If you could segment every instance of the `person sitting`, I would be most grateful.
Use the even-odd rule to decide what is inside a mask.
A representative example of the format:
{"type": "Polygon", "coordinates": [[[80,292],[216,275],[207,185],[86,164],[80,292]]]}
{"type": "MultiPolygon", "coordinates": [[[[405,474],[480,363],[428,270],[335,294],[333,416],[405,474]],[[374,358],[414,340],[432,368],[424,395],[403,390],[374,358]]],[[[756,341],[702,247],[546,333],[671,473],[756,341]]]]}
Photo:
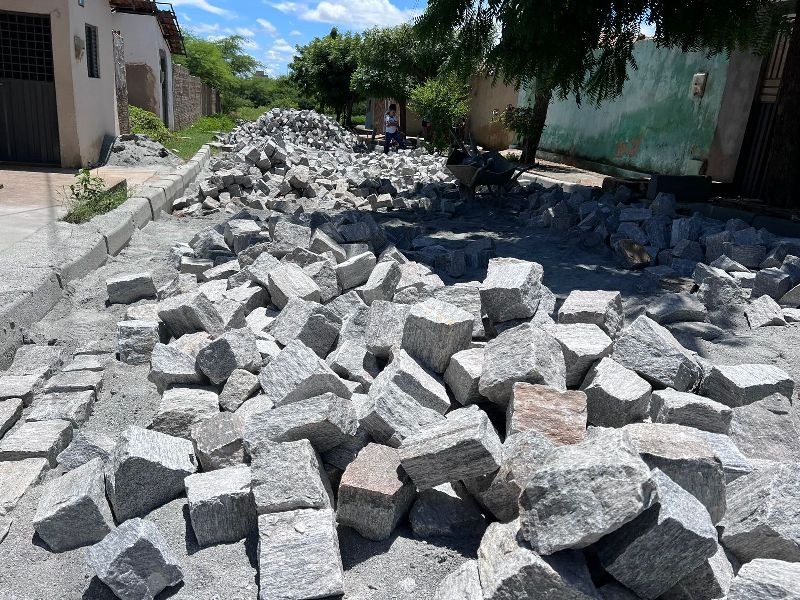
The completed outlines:
{"type": "Polygon", "coordinates": [[[385,137],[384,144],[384,153],[389,153],[392,142],[396,142],[400,148],[405,148],[405,143],[404,136],[399,129],[399,118],[397,114],[397,109],[396,104],[390,104],[389,109],[386,114],[384,120],[384,133],[385,137]]]}

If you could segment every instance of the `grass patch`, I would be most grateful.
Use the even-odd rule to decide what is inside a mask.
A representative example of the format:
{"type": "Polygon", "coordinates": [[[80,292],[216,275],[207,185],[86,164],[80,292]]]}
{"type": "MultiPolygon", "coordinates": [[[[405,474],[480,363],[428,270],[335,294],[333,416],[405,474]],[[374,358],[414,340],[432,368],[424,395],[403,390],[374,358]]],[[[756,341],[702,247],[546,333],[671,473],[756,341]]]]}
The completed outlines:
{"type": "Polygon", "coordinates": [[[123,183],[107,191],[103,178],[92,176],[88,169],[82,169],[76,176],[76,181],[68,187],[64,194],[64,199],[69,212],[61,219],[67,223],[79,224],[88,222],[92,217],[106,213],[116,208],[126,201],[128,197],[127,186],[123,183]]]}
{"type": "Polygon", "coordinates": [[[228,132],[235,128],[237,119],[242,119],[252,121],[268,110],[264,108],[243,108],[232,114],[225,114],[203,117],[193,124],[181,130],[176,131],[167,147],[186,160],[191,159],[202,146],[212,141],[217,132],[228,132]]]}
{"type": "Polygon", "coordinates": [[[270,109],[266,107],[241,107],[232,113],[232,116],[236,119],[241,119],[247,121],[256,121],[259,117],[270,109]]]}

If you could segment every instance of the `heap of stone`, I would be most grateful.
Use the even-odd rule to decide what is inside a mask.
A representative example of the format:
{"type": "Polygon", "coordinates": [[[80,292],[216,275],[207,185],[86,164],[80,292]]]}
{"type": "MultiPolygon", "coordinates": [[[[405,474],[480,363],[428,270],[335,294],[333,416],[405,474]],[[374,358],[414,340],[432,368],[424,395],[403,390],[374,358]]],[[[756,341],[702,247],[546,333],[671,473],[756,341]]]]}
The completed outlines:
{"type": "Polygon", "coordinates": [[[111,146],[110,153],[106,164],[110,166],[123,166],[127,167],[154,166],[162,167],[166,165],[177,166],[182,164],[183,160],[160,143],[143,134],[123,134],[118,137],[111,146]]]}
{"type": "Polygon", "coordinates": [[[225,138],[229,150],[211,160],[209,171],[172,206],[178,215],[209,214],[223,210],[234,213],[243,207],[258,209],[275,209],[288,213],[321,209],[354,208],[373,211],[397,208],[421,209],[454,213],[459,196],[456,187],[441,184],[452,179],[444,169],[444,157],[429,154],[422,149],[402,151],[388,155],[365,152],[363,147],[357,147],[357,138],[328,117],[309,111],[273,109],[254,123],[244,123],[225,138]]]}
{"type": "MultiPolygon", "coordinates": [[[[257,532],[260,598],[312,599],[343,594],[345,582],[336,523],[369,539],[384,540],[403,522],[420,538],[471,537],[478,554],[443,582],[438,598],[512,598],[546,593],[552,598],[766,598],[770,589],[795,593],[800,585],[800,512],[786,509],[800,502],[800,427],[792,405],[795,383],[781,368],[762,364],[714,365],[688,350],[659,322],[665,310],[653,310],[626,324],[619,291],[573,291],[561,304],[545,285],[540,264],[512,258],[493,258],[482,281],[446,286],[435,272],[398,250],[368,213],[353,211],[336,215],[243,211],[170,251],[179,275],[154,295],[153,279],[140,272],[108,280],[109,302],[132,303],[118,330],[119,360],[147,365],[162,399],[148,428],[129,426],[110,447],[81,433],[61,452],[91,412],[76,393],[102,380],[101,358],[75,357],[76,368],[53,375],[63,358],[54,350],[21,350],[1,382],[12,425],[30,399],[37,410],[0,439],[0,481],[14,480],[15,486],[0,486],[0,508],[11,505],[48,465],[62,464],[69,472],[46,483],[34,522],[39,538],[55,551],[89,545],[87,560],[97,575],[120,598],[152,597],[184,578],[184,570],[147,514],[185,493],[192,534],[200,546],[234,542],[257,532]]],[[[693,314],[684,306],[676,319],[693,314]]]]}

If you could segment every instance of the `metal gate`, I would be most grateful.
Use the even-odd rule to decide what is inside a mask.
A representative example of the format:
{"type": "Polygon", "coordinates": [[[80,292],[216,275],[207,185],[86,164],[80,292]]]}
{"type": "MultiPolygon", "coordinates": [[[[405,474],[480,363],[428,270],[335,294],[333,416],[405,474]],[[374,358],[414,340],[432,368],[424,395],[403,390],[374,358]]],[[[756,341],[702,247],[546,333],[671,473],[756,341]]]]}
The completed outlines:
{"type": "Polygon", "coordinates": [[[60,155],[50,16],[44,15],[0,11],[0,161],[5,162],[48,164],[60,165],[60,155]]]}
{"type": "MultiPolygon", "coordinates": [[[[742,155],[737,172],[738,191],[742,196],[750,198],[760,198],[764,189],[767,161],[771,145],[773,127],[778,99],[790,41],[790,35],[779,37],[763,67],[758,92],[751,112],[742,155]]],[[[792,22],[796,16],[790,14],[789,18],[792,22]]]]}

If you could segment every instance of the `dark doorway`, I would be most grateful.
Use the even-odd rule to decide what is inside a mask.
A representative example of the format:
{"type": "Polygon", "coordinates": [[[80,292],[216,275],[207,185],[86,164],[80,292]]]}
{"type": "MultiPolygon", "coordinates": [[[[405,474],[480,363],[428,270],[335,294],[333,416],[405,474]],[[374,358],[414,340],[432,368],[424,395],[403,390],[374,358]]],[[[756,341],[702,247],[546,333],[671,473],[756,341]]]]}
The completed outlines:
{"type": "Polygon", "coordinates": [[[162,119],[166,126],[169,127],[169,112],[170,106],[169,102],[170,100],[168,90],[168,78],[167,80],[168,64],[165,51],[160,49],[160,78],[162,98],[162,119]]]}
{"type": "Polygon", "coordinates": [[[0,162],[28,163],[54,165],[60,164],[60,155],[50,16],[45,15],[0,11],[0,162]]]}

